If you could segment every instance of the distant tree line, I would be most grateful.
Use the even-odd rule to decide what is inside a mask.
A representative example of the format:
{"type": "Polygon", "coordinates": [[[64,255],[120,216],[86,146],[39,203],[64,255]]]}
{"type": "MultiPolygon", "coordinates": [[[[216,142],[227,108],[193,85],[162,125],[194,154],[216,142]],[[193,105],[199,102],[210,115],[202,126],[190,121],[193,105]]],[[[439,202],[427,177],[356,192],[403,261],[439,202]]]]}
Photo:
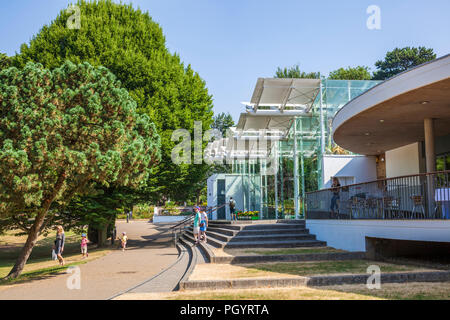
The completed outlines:
{"type": "MultiPolygon", "coordinates": [[[[368,66],[342,67],[329,73],[328,79],[335,80],[385,80],[394,76],[411,68],[432,60],[436,59],[436,55],[432,48],[418,47],[406,47],[402,48],[395,48],[394,50],[387,52],[385,58],[375,62],[375,70],[372,75],[368,66]]],[[[278,67],[275,74],[275,77],[280,78],[307,78],[318,79],[322,77],[320,72],[305,72],[300,69],[299,65],[295,65],[288,68],[282,68],[278,67]]]]}

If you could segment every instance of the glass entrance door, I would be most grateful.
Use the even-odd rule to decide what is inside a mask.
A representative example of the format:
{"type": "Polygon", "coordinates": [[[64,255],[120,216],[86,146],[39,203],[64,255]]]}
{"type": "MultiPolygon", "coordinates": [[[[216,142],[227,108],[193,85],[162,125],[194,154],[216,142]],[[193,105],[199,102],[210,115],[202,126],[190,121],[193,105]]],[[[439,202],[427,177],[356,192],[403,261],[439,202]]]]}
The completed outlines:
{"type": "Polygon", "coordinates": [[[217,193],[218,197],[217,202],[217,206],[220,207],[217,212],[217,218],[220,220],[225,220],[226,218],[226,213],[225,206],[223,206],[226,202],[225,203],[226,200],[225,179],[218,179],[217,182],[217,193]]]}

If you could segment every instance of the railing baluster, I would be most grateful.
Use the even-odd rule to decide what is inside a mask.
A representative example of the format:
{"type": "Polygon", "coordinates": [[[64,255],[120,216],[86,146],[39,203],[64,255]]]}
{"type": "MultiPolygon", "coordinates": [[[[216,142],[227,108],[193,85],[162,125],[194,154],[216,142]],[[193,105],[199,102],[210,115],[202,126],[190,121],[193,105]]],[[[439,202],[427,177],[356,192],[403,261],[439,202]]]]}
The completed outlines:
{"type": "MultiPolygon", "coordinates": [[[[449,219],[450,193],[450,170],[444,171],[382,179],[365,183],[355,184],[339,188],[340,198],[337,209],[339,214],[331,218],[363,219],[449,219]]],[[[331,200],[333,196],[333,188],[306,193],[306,200],[309,219],[315,219],[314,212],[321,212],[331,216],[331,200]]]]}

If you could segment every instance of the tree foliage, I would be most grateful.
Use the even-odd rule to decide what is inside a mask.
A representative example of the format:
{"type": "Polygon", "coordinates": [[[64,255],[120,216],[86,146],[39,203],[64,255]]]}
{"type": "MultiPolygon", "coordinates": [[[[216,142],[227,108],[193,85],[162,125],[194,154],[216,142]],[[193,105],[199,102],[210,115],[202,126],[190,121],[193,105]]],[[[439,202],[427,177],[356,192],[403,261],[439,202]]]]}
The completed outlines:
{"type": "Polygon", "coordinates": [[[417,66],[421,64],[435,59],[436,55],[432,48],[427,48],[420,46],[422,47],[415,47],[395,48],[394,50],[387,52],[384,60],[380,60],[375,63],[375,65],[378,70],[374,72],[373,79],[376,80],[385,80],[411,68],[417,66]]]}
{"type": "Polygon", "coordinates": [[[171,141],[172,131],[178,128],[188,129],[193,135],[194,121],[201,121],[203,130],[208,130],[212,122],[212,99],[207,90],[205,83],[191,67],[183,64],[177,54],[171,54],[166,47],[161,27],[146,13],[125,4],[118,4],[104,0],[90,2],[78,1],[81,15],[81,26],[79,30],[66,28],[66,23],[71,13],[62,11],[50,25],[44,26],[36,36],[27,44],[22,45],[20,53],[13,59],[15,66],[22,66],[28,61],[37,61],[50,68],[58,66],[64,61],[68,59],[76,63],[86,61],[95,66],[103,65],[114,73],[137,103],[139,113],[148,115],[155,124],[162,141],[162,160],[150,176],[145,191],[141,194],[145,199],[160,202],[168,198],[182,201],[192,191],[192,179],[203,179],[204,165],[194,164],[175,165],[171,160],[171,151],[176,143],[171,141]]]}
{"type": "Polygon", "coordinates": [[[0,54],[0,71],[4,69],[9,68],[11,65],[11,58],[6,55],[7,54],[1,53],[0,54]]]}
{"type": "Polygon", "coordinates": [[[68,62],[51,71],[38,64],[28,62],[23,69],[11,68],[0,71],[0,216],[7,227],[13,222],[25,229],[29,235],[23,251],[12,273],[17,276],[28,257],[38,235],[57,212],[51,209],[52,205],[68,203],[74,195],[88,192],[92,183],[107,186],[113,184],[137,187],[147,180],[151,166],[159,160],[160,139],[148,116],[136,114],[136,103],[112,73],[104,67],[93,67],[89,63],[75,64],[68,62]],[[23,221],[31,221],[31,227],[27,229],[23,221]]]}
{"type": "Polygon", "coordinates": [[[276,71],[275,76],[277,78],[303,78],[316,79],[320,79],[321,77],[320,72],[313,72],[307,73],[301,70],[298,64],[288,68],[287,67],[283,68],[278,67],[276,71]]]}
{"type": "Polygon", "coordinates": [[[330,72],[329,76],[328,78],[332,80],[370,80],[372,76],[371,75],[368,67],[364,66],[350,67],[350,66],[346,68],[340,68],[334,71],[330,72]]]}
{"type": "Polygon", "coordinates": [[[213,123],[211,126],[212,129],[216,129],[220,131],[223,137],[225,138],[227,129],[234,126],[235,124],[233,119],[230,113],[222,113],[224,112],[217,114],[213,119],[213,123]]]}

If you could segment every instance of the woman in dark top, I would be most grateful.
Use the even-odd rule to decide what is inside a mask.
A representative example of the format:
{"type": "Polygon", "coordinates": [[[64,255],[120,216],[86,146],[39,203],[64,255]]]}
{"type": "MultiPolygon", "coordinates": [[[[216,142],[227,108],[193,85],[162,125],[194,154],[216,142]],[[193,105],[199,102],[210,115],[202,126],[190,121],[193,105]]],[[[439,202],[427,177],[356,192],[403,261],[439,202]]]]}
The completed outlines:
{"type": "Polygon", "coordinates": [[[339,181],[337,177],[332,177],[332,186],[331,186],[333,194],[331,201],[331,205],[330,207],[331,213],[331,217],[334,217],[335,215],[334,208],[338,209],[338,206],[337,201],[340,199],[339,194],[340,185],[339,181]]]}
{"type": "Polygon", "coordinates": [[[62,256],[62,255],[64,248],[65,236],[64,231],[62,226],[58,226],[57,229],[57,234],[56,239],[54,243],[54,247],[55,253],[56,254],[60,265],[63,266],[64,264],[64,260],[62,256]]]}

